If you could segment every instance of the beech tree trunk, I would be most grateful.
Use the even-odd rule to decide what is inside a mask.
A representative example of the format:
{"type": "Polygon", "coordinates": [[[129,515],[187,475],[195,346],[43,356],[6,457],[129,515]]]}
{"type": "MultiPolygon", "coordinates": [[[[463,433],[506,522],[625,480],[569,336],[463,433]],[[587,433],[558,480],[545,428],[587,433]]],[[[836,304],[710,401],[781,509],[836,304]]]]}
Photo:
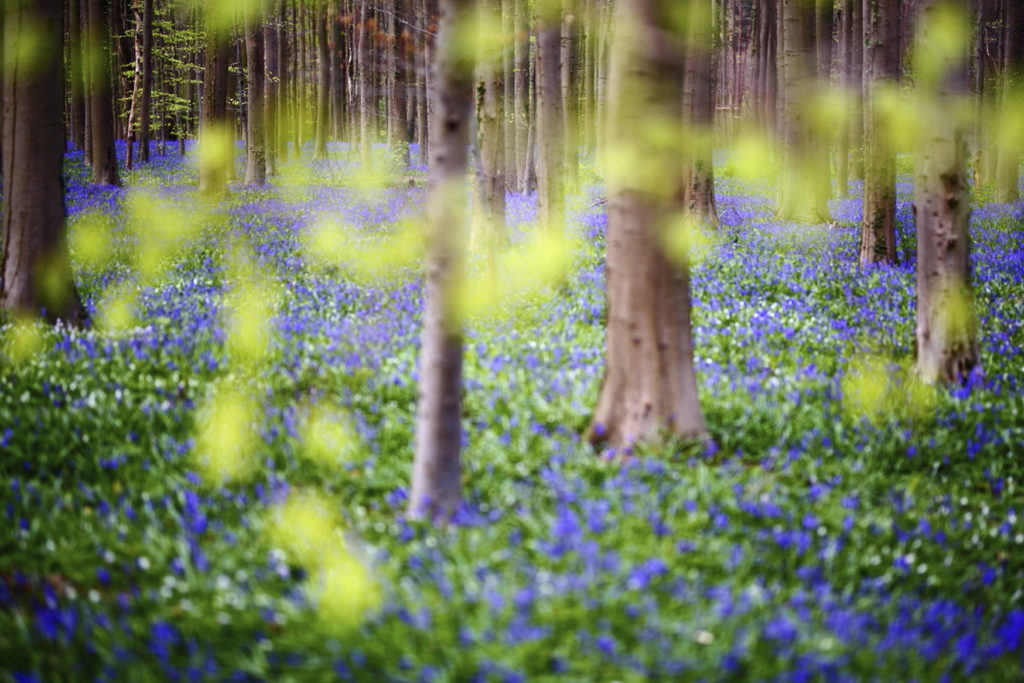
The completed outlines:
{"type": "Polygon", "coordinates": [[[248,185],[262,185],[266,184],[267,160],[267,141],[266,136],[264,90],[266,75],[264,60],[264,33],[262,23],[262,15],[256,7],[246,9],[245,19],[245,35],[247,74],[246,167],[244,183],[248,185]]]}
{"type": "Polygon", "coordinates": [[[139,142],[140,146],[139,159],[143,162],[148,162],[150,158],[149,142],[150,138],[150,123],[152,103],[153,73],[153,0],[143,0],[142,31],[142,63],[141,104],[139,142]]]}
{"type": "MultiPolygon", "coordinates": [[[[823,169],[817,167],[818,152],[813,145],[822,143],[814,134],[810,106],[817,73],[813,27],[814,5],[800,0],[782,0],[781,8],[783,31],[782,41],[783,107],[783,170],[780,182],[777,216],[784,220],[795,220],[814,223],[827,221],[827,191],[821,179],[823,169]]],[[[823,173],[828,178],[827,169],[823,173]]]]}
{"type": "Polygon", "coordinates": [[[313,8],[313,19],[316,25],[317,61],[317,72],[318,82],[317,93],[316,126],[314,150],[314,159],[322,160],[327,158],[327,144],[330,133],[331,124],[330,101],[330,56],[328,48],[328,28],[327,7],[322,3],[317,3],[313,8]]]}
{"type": "Polygon", "coordinates": [[[456,33],[467,21],[466,13],[472,8],[471,0],[440,0],[441,15],[435,60],[436,109],[431,144],[430,177],[428,193],[428,244],[424,322],[419,370],[420,380],[415,439],[415,452],[408,512],[412,518],[428,517],[445,521],[451,518],[460,503],[461,394],[462,388],[462,329],[455,311],[456,289],[463,271],[465,232],[465,194],[473,79],[472,56],[466,54],[456,33]]]}
{"type": "MultiPolygon", "coordinates": [[[[1024,118],[1024,112],[1019,109],[1024,101],[1024,3],[1009,1],[1004,8],[1004,36],[1003,40],[1004,56],[1003,78],[1000,96],[1003,117],[1019,116],[1024,118]]],[[[1016,202],[1019,197],[1020,169],[1021,155],[1024,142],[1021,138],[1024,133],[1018,123],[1018,131],[999,141],[995,198],[1001,202],[1016,202]]]]}
{"type": "Polygon", "coordinates": [[[358,28],[356,64],[359,87],[359,141],[360,159],[364,168],[369,168],[372,164],[372,145],[374,118],[373,103],[371,99],[371,90],[369,62],[370,57],[369,44],[370,35],[367,24],[368,18],[367,4],[364,0],[360,5],[358,28]]]}
{"type": "Polygon", "coordinates": [[[227,36],[208,26],[203,81],[203,90],[200,135],[204,138],[200,140],[199,189],[201,193],[211,195],[223,192],[227,185],[229,169],[234,163],[233,131],[229,126],[226,107],[227,101],[229,50],[227,36]]]}
{"type": "Polygon", "coordinates": [[[280,25],[276,10],[272,10],[265,20],[264,27],[264,65],[265,69],[264,92],[264,121],[266,133],[266,167],[268,175],[276,175],[279,150],[279,111],[281,71],[280,25]]]}
{"type": "Polygon", "coordinates": [[[88,4],[88,52],[94,57],[89,68],[92,151],[92,185],[120,185],[114,143],[114,115],[111,94],[110,49],[107,24],[102,0],[86,0],[88,4]]]}
{"type": "Polygon", "coordinates": [[[579,164],[578,154],[579,138],[578,113],[578,97],[579,81],[577,72],[578,62],[579,24],[577,10],[577,0],[563,0],[563,16],[561,38],[561,84],[564,151],[564,192],[575,192],[579,184],[578,168],[579,164]]]}
{"type": "Polygon", "coordinates": [[[718,223],[717,208],[714,195],[713,140],[714,104],[712,74],[712,15],[700,3],[690,1],[684,83],[684,106],[683,111],[686,136],[684,140],[685,157],[683,191],[684,205],[690,214],[706,225],[714,226],[718,223]]]}
{"type": "MultiPolygon", "coordinates": [[[[501,65],[502,54],[499,50],[485,48],[479,66],[478,123],[477,128],[481,167],[478,191],[482,222],[488,246],[491,253],[504,240],[505,218],[505,192],[503,124],[504,114],[503,108],[504,98],[501,65]]],[[[500,24],[500,0],[479,0],[478,9],[480,21],[486,26],[494,27],[500,24]]]]}
{"type": "Polygon", "coordinates": [[[70,122],[72,143],[76,149],[85,150],[85,110],[83,56],[82,25],[81,18],[82,14],[79,0],[71,0],[68,6],[68,21],[69,55],[68,63],[70,74],[70,122]]]}
{"type": "Polygon", "coordinates": [[[537,41],[536,76],[537,110],[536,114],[537,136],[537,169],[539,220],[543,229],[561,231],[564,220],[563,176],[564,172],[564,134],[561,112],[562,105],[560,61],[562,24],[558,2],[538,3],[536,10],[537,41]]]}
{"type": "Polygon", "coordinates": [[[689,277],[686,265],[673,263],[665,252],[659,231],[670,216],[681,210],[679,189],[683,180],[676,147],[645,134],[650,121],[681,121],[684,38],[669,22],[678,0],[636,0],[618,3],[610,71],[607,139],[610,147],[639,162],[633,167],[611,166],[607,169],[609,193],[606,279],[608,303],[605,376],[588,438],[594,443],[622,447],[656,436],[662,431],[691,438],[702,438],[706,430],[698,400],[691,334],[689,277]]]}
{"type": "MultiPolygon", "coordinates": [[[[917,237],[917,367],[925,382],[963,382],[978,362],[976,323],[970,291],[970,238],[968,226],[971,211],[967,173],[967,154],[964,131],[949,115],[956,97],[967,90],[967,68],[962,54],[943,54],[940,49],[925,49],[933,77],[919,74],[917,82],[924,135],[915,172],[914,213],[917,237]]],[[[938,46],[936,20],[943,0],[922,0],[918,45],[938,46]]]]}
{"type": "Polygon", "coordinates": [[[8,41],[3,50],[3,100],[4,104],[2,157],[3,187],[3,248],[0,258],[0,306],[5,309],[73,325],[84,323],[85,313],[73,283],[66,235],[63,172],[64,137],[63,124],[63,54],[60,48],[63,37],[63,8],[60,0],[10,0],[3,5],[3,19],[8,41]],[[37,41],[32,47],[21,42],[30,39],[37,41]]]}
{"type": "Polygon", "coordinates": [[[526,0],[514,0],[514,33],[513,57],[514,73],[513,121],[515,136],[516,163],[517,169],[516,178],[517,182],[516,190],[521,193],[529,192],[529,178],[531,174],[529,169],[530,155],[528,140],[530,126],[528,105],[529,97],[529,55],[530,51],[529,30],[525,5],[526,0]]]}
{"type": "Polygon", "coordinates": [[[899,0],[876,0],[864,4],[866,37],[865,70],[865,177],[859,260],[862,266],[880,263],[895,263],[897,258],[896,239],[896,181],[895,154],[888,141],[888,131],[884,131],[881,115],[877,108],[877,90],[881,87],[897,88],[900,75],[899,34],[899,0]]]}

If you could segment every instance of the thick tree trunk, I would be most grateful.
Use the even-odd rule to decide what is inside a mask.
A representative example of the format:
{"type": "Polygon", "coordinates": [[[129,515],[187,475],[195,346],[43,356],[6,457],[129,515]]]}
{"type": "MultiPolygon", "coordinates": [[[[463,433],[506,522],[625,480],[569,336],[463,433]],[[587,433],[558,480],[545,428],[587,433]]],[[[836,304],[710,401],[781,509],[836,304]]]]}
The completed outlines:
{"type": "Polygon", "coordinates": [[[464,201],[473,77],[471,58],[459,49],[461,42],[455,32],[466,23],[465,13],[471,10],[470,0],[441,0],[440,34],[436,49],[436,117],[432,141],[428,201],[429,241],[427,260],[426,293],[419,375],[420,381],[415,440],[415,452],[409,506],[410,517],[429,517],[447,521],[453,516],[460,502],[461,398],[462,386],[462,330],[455,312],[456,288],[463,270],[465,231],[464,201]]]}
{"type": "MultiPolygon", "coordinates": [[[[917,366],[922,379],[927,382],[963,382],[978,362],[976,323],[970,291],[970,237],[968,227],[971,209],[966,168],[967,153],[963,131],[959,123],[949,119],[956,96],[966,92],[967,76],[966,63],[960,54],[943,54],[941,48],[925,50],[926,58],[932,60],[927,70],[935,76],[919,75],[918,88],[924,135],[915,172],[914,210],[917,238],[917,366]]],[[[939,45],[936,33],[941,30],[936,21],[943,0],[922,0],[919,44],[930,47],[939,45]]]]}
{"type": "Polygon", "coordinates": [[[111,96],[110,51],[107,24],[104,13],[102,0],[86,0],[88,4],[88,52],[94,56],[89,70],[90,80],[90,98],[92,145],[92,156],[91,161],[93,185],[120,185],[114,145],[114,114],[111,96]]]}
{"type": "Polygon", "coordinates": [[[681,121],[684,39],[662,23],[676,0],[637,0],[618,4],[610,74],[607,135],[611,148],[623,151],[624,158],[639,160],[634,168],[608,167],[609,209],[606,271],[608,304],[605,374],[593,422],[587,436],[592,442],[621,447],[668,432],[690,438],[704,437],[705,425],[698,401],[691,332],[689,279],[687,266],[669,261],[659,232],[667,219],[681,209],[678,190],[683,180],[676,147],[644,133],[650,121],[681,121]]]}
{"type": "Polygon", "coordinates": [[[267,142],[264,116],[265,112],[264,91],[266,76],[264,65],[264,33],[262,23],[262,14],[256,9],[249,7],[245,15],[245,36],[247,71],[247,113],[246,158],[245,185],[262,185],[266,184],[267,160],[267,142]]]}
{"type": "Polygon", "coordinates": [[[800,0],[782,0],[783,41],[782,68],[784,89],[783,100],[783,173],[780,183],[777,214],[781,219],[811,222],[823,222],[827,220],[828,212],[826,202],[827,194],[820,179],[823,173],[821,168],[815,168],[818,154],[813,145],[822,143],[815,138],[810,109],[811,98],[816,82],[816,65],[813,26],[813,6],[800,0]]]}
{"type": "Polygon", "coordinates": [[[712,33],[711,14],[700,3],[691,1],[685,65],[683,111],[685,129],[684,148],[687,152],[684,165],[683,200],[688,212],[706,225],[715,226],[718,221],[714,192],[713,149],[713,137],[714,107],[712,73],[712,33]]]}
{"type": "Polygon", "coordinates": [[[139,138],[140,150],[139,155],[140,161],[145,162],[149,161],[150,157],[149,143],[150,139],[150,119],[152,104],[153,72],[153,24],[154,0],[143,0],[142,33],[142,83],[140,127],[139,138]]]}
{"type": "Polygon", "coordinates": [[[331,53],[330,57],[331,67],[332,115],[333,132],[335,139],[340,141],[346,138],[346,90],[344,55],[345,51],[345,38],[339,11],[332,11],[330,32],[331,40],[331,53]]]}
{"type": "Polygon", "coordinates": [[[877,92],[882,87],[897,88],[900,74],[899,35],[899,0],[877,0],[865,4],[864,24],[867,31],[865,62],[866,127],[865,136],[865,178],[859,262],[863,266],[879,263],[895,263],[897,255],[896,244],[896,223],[895,154],[888,140],[888,131],[884,130],[881,114],[877,107],[877,92]]]}
{"type": "Polygon", "coordinates": [[[564,222],[564,132],[561,113],[562,106],[560,61],[561,43],[561,13],[557,3],[540,3],[536,8],[537,42],[536,67],[537,111],[537,168],[539,219],[543,229],[561,232],[564,222]]]}
{"type": "Polygon", "coordinates": [[[0,258],[0,306],[5,309],[74,325],[83,324],[85,313],[73,284],[65,227],[64,187],[62,174],[64,143],[62,114],[63,56],[60,47],[63,35],[63,9],[60,0],[10,0],[3,5],[3,19],[8,42],[3,51],[3,200],[3,248],[0,258]],[[33,47],[22,44],[30,36],[38,41],[33,47]]]}

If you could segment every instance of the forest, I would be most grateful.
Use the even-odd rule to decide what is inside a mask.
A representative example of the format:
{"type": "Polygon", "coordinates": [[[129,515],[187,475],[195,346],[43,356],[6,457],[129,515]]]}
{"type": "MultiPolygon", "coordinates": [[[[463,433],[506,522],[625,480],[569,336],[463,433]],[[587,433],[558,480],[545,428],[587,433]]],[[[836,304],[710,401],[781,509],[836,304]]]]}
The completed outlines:
{"type": "Polygon", "coordinates": [[[1024,679],[1024,427],[1024,1],[1006,0],[4,0],[0,14],[0,184],[0,683],[64,681],[368,681],[509,683],[523,681],[1008,681],[1024,679]]]}

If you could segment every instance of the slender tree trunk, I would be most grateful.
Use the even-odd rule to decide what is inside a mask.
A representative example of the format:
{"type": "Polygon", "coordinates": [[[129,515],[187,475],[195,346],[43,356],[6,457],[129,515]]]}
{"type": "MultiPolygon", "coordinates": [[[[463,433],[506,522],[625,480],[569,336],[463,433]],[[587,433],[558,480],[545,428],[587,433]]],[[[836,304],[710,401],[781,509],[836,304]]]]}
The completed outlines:
{"type": "Polygon", "coordinates": [[[864,154],[863,145],[864,129],[863,84],[864,45],[863,6],[867,0],[853,0],[851,20],[850,81],[849,91],[852,97],[851,101],[852,105],[849,150],[849,173],[852,178],[861,180],[864,176],[864,154]]]}
{"type": "Polygon", "coordinates": [[[330,32],[331,38],[331,82],[334,137],[338,140],[344,140],[346,136],[346,86],[344,68],[344,48],[345,42],[341,19],[337,11],[332,11],[330,32]]]}
{"type": "Polygon", "coordinates": [[[684,77],[683,112],[685,129],[684,146],[688,152],[684,167],[683,190],[683,202],[689,213],[707,225],[716,226],[718,221],[714,190],[714,175],[712,158],[714,110],[712,71],[712,36],[711,13],[696,0],[689,0],[691,10],[688,22],[687,46],[684,77]]]}
{"type": "Polygon", "coordinates": [[[415,37],[417,109],[416,119],[418,148],[418,164],[426,164],[428,157],[428,145],[427,102],[428,98],[427,85],[427,73],[429,69],[428,51],[426,34],[428,30],[427,22],[426,5],[424,1],[420,0],[417,5],[419,15],[418,26],[415,37]]]}
{"type": "Polygon", "coordinates": [[[267,158],[267,147],[266,130],[264,117],[265,111],[264,90],[266,75],[264,64],[264,32],[262,24],[262,15],[257,8],[248,7],[245,14],[245,37],[247,70],[247,132],[245,185],[262,185],[266,184],[267,158]]]}
{"type": "Polygon", "coordinates": [[[782,0],[783,43],[782,66],[784,87],[783,104],[783,175],[780,181],[779,200],[777,214],[781,219],[811,222],[822,222],[827,220],[826,194],[821,183],[822,168],[815,168],[817,155],[814,145],[820,143],[815,137],[811,120],[810,99],[816,84],[816,70],[813,29],[813,7],[800,0],[782,0]]]}
{"type": "Polygon", "coordinates": [[[855,9],[854,0],[841,0],[840,33],[840,55],[839,74],[843,95],[850,104],[847,108],[847,113],[837,131],[836,150],[836,165],[837,187],[840,196],[847,196],[849,192],[850,168],[850,150],[851,128],[853,124],[853,102],[860,94],[853,92],[852,59],[853,43],[857,38],[853,33],[852,15],[855,9]]]}
{"type": "Polygon", "coordinates": [[[578,50],[579,36],[577,0],[562,0],[563,8],[563,15],[561,39],[561,86],[564,151],[564,187],[566,192],[575,192],[579,184],[579,169],[578,148],[579,144],[578,107],[578,50]]]}
{"type": "Polygon", "coordinates": [[[557,3],[541,3],[536,7],[537,43],[536,66],[537,108],[537,170],[539,209],[539,220],[544,229],[561,232],[564,221],[564,132],[561,111],[562,106],[560,62],[561,42],[561,13],[557,3]]]}
{"type": "Polygon", "coordinates": [[[1016,202],[1019,197],[1020,170],[1021,154],[1024,147],[1024,130],[1022,105],[1024,101],[1024,5],[1018,2],[1008,1],[1004,9],[1004,66],[1000,97],[1003,119],[1009,122],[1016,116],[1016,129],[1003,137],[998,148],[997,179],[995,198],[1001,202],[1016,202]]]}
{"type": "MultiPolygon", "coordinates": [[[[501,50],[485,48],[479,64],[477,146],[480,151],[480,182],[478,188],[481,221],[488,246],[488,252],[493,254],[499,244],[505,241],[505,186],[503,148],[503,81],[501,67],[501,50]]],[[[484,26],[496,26],[495,22],[500,22],[500,0],[478,0],[479,19],[484,26]]]]}
{"type": "Polygon", "coordinates": [[[85,150],[85,110],[82,29],[80,0],[70,0],[68,11],[69,57],[71,111],[70,111],[72,142],[75,148],[81,150],[85,150]]]}
{"type": "Polygon", "coordinates": [[[130,171],[133,167],[133,148],[136,134],[138,111],[142,80],[142,59],[141,32],[142,16],[137,10],[135,14],[137,32],[134,37],[133,70],[134,76],[127,116],[126,134],[125,138],[126,144],[126,168],[130,171]]]}
{"type": "MultiPolygon", "coordinates": [[[[977,333],[970,290],[970,238],[968,226],[971,209],[966,169],[966,144],[961,124],[950,119],[954,98],[966,92],[967,78],[966,62],[961,54],[944,54],[941,48],[925,50],[930,76],[918,73],[919,113],[923,117],[924,143],[920,148],[915,174],[914,213],[917,236],[917,366],[925,382],[963,382],[978,362],[977,333]]],[[[942,0],[922,0],[919,33],[919,44],[930,47],[940,44],[936,36],[942,29],[936,17],[941,11],[942,0]]],[[[968,16],[963,1],[952,5],[963,10],[964,19],[968,16]]]]}
{"type": "Polygon", "coordinates": [[[673,263],[665,252],[659,230],[680,207],[682,177],[677,148],[644,133],[650,121],[681,121],[684,36],[654,22],[665,19],[677,0],[639,0],[618,3],[610,74],[607,135],[611,148],[623,151],[623,157],[638,160],[636,165],[608,165],[609,201],[606,277],[608,302],[605,375],[588,439],[624,448],[637,441],[655,438],[663,430],[689,438],[703,438],[706,428],[698,401],[691,332],[689,274],[685,264],[673,263]]]}
{"type": "Polygon", "coordinates": [[[473,76],[471,57],[459,51],[460,42],[455,33],[464,22],[464,14],[472,9],[469,0],[441,0],[441,21],[436,60],[437,110],[431,152],[430,185],[428,195],[429,242],[427,259],[426,292],[419,375],[420,383],[415,440],[415,451],[409,507],[410,517],[431,517],[446,521],[453,516],[460,502],[461,393],[462,389],[462,330],[455,313],[456,288],[463,270],[465,231],[464,203],[473,76]]]}
{"type": "Polygon", "coordinates": [[[318,77],[315,144],[314,149],[314,159],[322,160],[327,158],[327,144],[330,133],[330,57],[328,46],[327,8],[321,2],[313,7],[313,12],[316,30],[318,77]]]}
{"type": "Polygon", "coordinates": [[[212,27],[208,27],[207,32],[200,133],[199,191],[210,196],[223,192],[227,185],[229,169],[234,163],[233,135],[227,119],[227,100],[229,47],[226,35],[212,27]]]}
{"type": "Polygon", "coordinates": [[[372,164],[372,153],[373,131],[375,114],[373,110],[374,103],[371,97],[372,84],[370,80],[372,76],[369,63],[370,59],[370,52],[369,48],[370,32],[368,25],[369,15],[366,0],[360,0],[357,45],[357,78],[359,86],[359,138],[360,159],[364,168],[369,168],[372,164]]]}
{"type": "Polygon", "coordinates": [[[88,39],[89,43],[88,52],[94,56],[90,69],[90,100],[92,143],[92,157],[91,161],[93,185],[120,185],[114,145],[114,115],[110,84],[110,53],[107,24],[104,13],[102,0],[86,0],[88,4],[88,39]]]}
{"type": "Polygon", "coordinates": [[[272,8],[270,15],[264,21],[264,62],[265,68],[264,93],[264,121],[266,132],[266,167],[268,175],[276,175],[280,144],[279,135],[280,113],[280,95],[281,67],[280,32],[281,28],[276,8],[272,8]]]}
{"type": "Polygon", "coordinates": [[[139,141],[140,145],[140,161],[148,162],[150,158],[149,144],[150,138],[150,116],[152,104],[153,64],[153,24],[154,0],[143,0],[142,51],[142,91],[139,141]]]}
{"type": "Polygon", "coordinates": [[[862,267],[877,263],[895,263],[897,255],[896,242],[896,223],[895,154],[889,142],[877,104],[877,92],[882,87],[896,88],[900,77],[899,32],[899,0],[875,0],[864,4],[864,25],[867,30],[864,79],[866,100],[865,167],[864,197],[859,260],[862,267]]]}
{"type": "Polygon", "coordinates": [[[529,91],[529,53],[530,49],[529,30],[525,5],[526,0],[514,0],[514,30],[515,34],[513,47],[514,81],[513,113],[514,123],[517,176],[516,190],[521,193],[529,192],[529,167],[530,151],[528,146],[529,120],[530,113],[528,109],[529,91]]]}
{"type": "Polygon", "coordinates": [[[63,36],[63,9],[60,0],[10,0],[3,5],[3,22],[7,37],[3,52],[3,86],[4,112],[2,137],[3,207],[2,252],[0,258],[0,306],[8,310],[74,325],[84,323],[85,313],[74,286],[66,237],[63,172],[64,139],[62,115],[63,55],[60,47],[63,36]],[[24,43],[36,39],[35,49],[24,43]]]}

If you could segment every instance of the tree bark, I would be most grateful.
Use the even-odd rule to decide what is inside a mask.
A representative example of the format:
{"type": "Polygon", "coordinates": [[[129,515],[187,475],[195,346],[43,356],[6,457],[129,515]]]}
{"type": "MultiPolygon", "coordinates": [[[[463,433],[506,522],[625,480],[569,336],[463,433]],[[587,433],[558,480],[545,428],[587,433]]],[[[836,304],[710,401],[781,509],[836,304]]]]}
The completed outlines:
{"type": "Polygon", "coordinates": [[[70,78],[70,122],[72,143],[76,149],[85,150],[85,109],[82,29],[80,0],[71,0],[68,8],[69,64],[70,78]]]}
{"type": "Polygon", "coordinates": [[[325,4],[318,2],[313,8],[314,19],[316,28],[318,79],[316,119],[316,128],[314,150],[314,159],[322,160],[327,158],[327,144],[330,133],[330,56],[328,48],[328,29],[327,8],[325,4]]]}
{"type": "Polygon", "coordinates": [[[207,33],[200,132],[199,191],[207,195],[219,194],[226,189],[229,170],[234,165],[233,132],[228,124],[226,107],[227,99],[229,48],[226,35],[213,27],[208,27],[207,33]]]}
{"type": "Polygon", "coordinates": [[[60,48],[63,37],[63,9],[60,0],[9,0],[3,6],[3,19],[8,42],[3,51],[3,201],[3,249],[0,258],[0,303],[4,309],[73,325],[83,324],[85,314],[73,283],[65,227],[64,185],[62,172],[65,137],[62,118],[63,54],[60,48]],[[35,50],[22,44],[30,34],[36,41],[35,50]]]}
{"type": "Polygon", "coordinates": [[[461,394],[462,388],[462,329],[455,311],[456,288],[463,272],[465,229],[464,202],[473,82],[472,57],[460,49],[457,32],[471,6],[470,0],[441,0],[440,34],[436,49],[435,73],[437,108],[431,148],[430,183],[428,194],[428,244],[425,305],[420,362],[420,383],[415,440],[415,452],[408,512],[412,518],[428,517],[444,521],[451,520],[460,502],[461,394]]]}
{"type": "Polygon", "coordinates": [[[90,79],[90,98],[92,145],[92,185],[120,186],[114,144],[114,115],[111,94],[110,51],[107,22],[105,18],[102,0],[88,0],[88,53],[93,56],[89,71],[90,79]]]}
{"type": "Polygon", "coordinates": [[[578,123],[578,91],[579,87],[578,68],[579,19],[577,9],[577,0],[562,0],[563,12],[561,35],[561,86],[564,152],[564,191],[574,193],[579,186],[578,159],[579,136],[578,123]]]}
{"type": "MultiPolygon", "coordinates": [[[[978,362],[977,332],[970,290],[970,238],[968,226],[971,209],[966,169],[967,155],[964,132],[958,122],[949,120],[956,96],[966,92],[967,70],[963,55],[925,48],[924,52],[931,63],[928,69],[932,77],[919,73],[917,81],[924,135],[915,172],[914,213],[917,237],[917,368],[925,382],[963,382],[978,362]]],[[[922,0],[918,45],[930,47],[938,45],[936,21],[943,0],[922,0]]],[[[962,2],[958,6],[967,14],[962,2]]]]}
{"type": "Polygon", "coordinates": [[[823,222],[827,220],[828,212],[826,202],[827,195],[820,180],[823,169],[815,168],[816,152],[814,145],[822,142],[815,139],[814,128],[811,122],[810,99],[816,84],[816,67],[813,25],[813,6],[801,0],[782,0],[781,12],[783,28],[782,44],[783,100],[783,173],[780,183],[777,216],[782,219],[810,222],[823,222]]]}
{"type": "Polygon", "coordinates": [[[266,184],[267,158],[267,141],[266,137],[264,89],[266,77],[264,61],[264,32],[262,24],[263,18],[259,8],[247,7],[244,19],[247,69],[246,168],[244,181],[246,185],[262,185],[266,184]]]}
{"type": "Polygon", "coordinates": [[[564,221],[564,132],[561,111],[562,106],[560,62],[561,42],[561,13],[557,2],[541,3],[536,7],[537,43],[536,66],[537,118],[537,168],[539,219],[543,229],[561,232],[564,221]]]}
{"type": "Polygon", "coordinates": [[[530,151],[528,147],[528,135],[530,126],[528,105],[529,95],[529,54],[530,50],[529,31],[525,6],[526,0],[514,0],[514,30],[515,34],[513,47],[514,81],[513,113],[515,137],[517,191],[521,193],[529,192],[529,167],[530,151]]]}
{"type": "Polygon", "coordinates": [[[651,121],[681,122],[684,36],[668,23],[676,0],[637,0],[618,4],[610,73],[607,135],[609,147],[638,162],[627,167],[608,167],[609,205],[606,277],[608,302],[605,375],[588,439],[597,444],[607,443],[615,447],[627,447],[637,441],[651,439],[663,431],[689,438],[702,438],[707,431],[698,401],[691,332],[689,276],[686,265],[673,263],[666,254],[659,231],[682,208],[679,201],[682,176],[677,147],[645,134],[651,121]]]}
{"type": "MultiPolygon", "coordinates": [[[[1004,56],[1003,79],[1000,93],[1002,114],[1003,119],[1014,116],[1024,117],[1024,113],[1019,109],[1024,101],[1024,5],[1018,2],[1007,2],[1004,8],[1004,36],[1003,40],[1004,56]]],[[[1020,169],[1021,155],[1024,142],[1021,137],[1024,132],[1019,130],[999,142],[995,198],[999,202],[1016,202],[1019,197],[1020,169]]]]}
{"type": "Polygon", "coordinates": [[[714,107],[712,73],[712,34],[711,13],[697,2],[691,0],[688,27],[684,77],[683,110],[685,130],[685,157],[683,191],[683,202],[689,213],[706,225],[713,227],[718,223],[717,208],[714,195],[713,144],[714,107]]]}
{"type": "Polygon", "coordinates": [[[899,33],[899,0],[877,0],[864,4],[866,37],[865,72],[864,76],[866,101],[865,158],[865,177],[859,260],[862,267],[878,263],[895,263],[897,258],[896,239],[896,159],[877,107],[877,92],[882,87],[897,88],[900,76],[899,33]]]}
{"type": "MultiPolygon", "coordinates": [[[[500,67],[502,55],[498,49],[485,46],[479,66],[477,145],[480,152],[480,182],[478,188],[481,221],[489,252],[493,253],[499,244],[505,241],[505,192],[503,128],[503,80],[500,67]]],[[[500,22],[500,0],[478,0],[479,19],[486,26],[496,26],[495,22],[500,22]]]]}
{"type": "Polygon", "coordinates": [[[264,63],[265,69],[264,92],[264,121],[266,132],[266,167],[268,175],[276,175],[280,144],[279,137],[280,115],[281,54],[280,35],[281,28],[276,7],[264,21],[264,63]]]}
{"type": "Polygon", "coordinates": [[[142,84],[139,141],[140,146],[139,157],[140,161],[147,163],[150,159],[150,120],[152,104],[153,72],[153,24],[154,0],[143,0],[142,31],[142,84]]]}

